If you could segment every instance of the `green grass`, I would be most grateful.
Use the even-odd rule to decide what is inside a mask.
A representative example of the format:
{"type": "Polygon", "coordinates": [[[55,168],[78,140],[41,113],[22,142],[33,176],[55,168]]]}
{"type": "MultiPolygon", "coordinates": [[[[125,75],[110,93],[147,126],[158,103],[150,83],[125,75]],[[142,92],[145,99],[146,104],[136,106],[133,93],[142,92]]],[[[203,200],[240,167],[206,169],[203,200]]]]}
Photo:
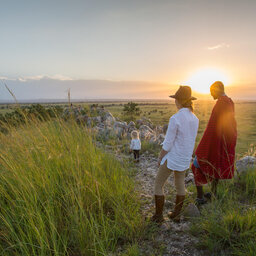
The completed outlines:
{"type": "MultiPolygon", "coordinates": [[[[123,255],[140,255],[138,241],[144,236],[147,229],[140,212],[140,204],[134,188],[132,177],[135,171],[128,171],[125,161],[121,164],[110,155],[97,148],[88,130],[72,121],[66,122],[57,119],[50,122],[31,122],[17,128],[9,128],[9,134],[0,134],[0,255],[89,255],[106,255],[110,252],[114,252],[119,245],[129,245],[123,255]]],[[[256,255],[256,219],[255,215],[256,203],[256,171],[253,170],[230,181],[223,182],[219,185],[218,198],[202,209],[202,215],[193,225],[191,232],[201,240],[199,246],[209,249],[215,255],[226,255],[251,256],[256,255]]],[[[256,137],[255,128],[256,112],[255,103],[236,103],[236,117],[238,125],[238,133],[237,152],[240,156],[244,154],[255,155],[255,141],[256,137]]],[[[177,111],[173,104],[139,104],[143,115],[150,118],[156,125],[168,123],[169,117],[177,111]]],[[[209,118],[214,102],[199,102],[195,106],[195,112],[200,120],[200,124],[197,143],[201,137],[209,118]]],[[[103,143],[113,146],[113,150],[129,154],[129,140],[117,141],[115,137],[107,138],[96,138],[103,143]]],[[[157,155],[160,150],[145,140],[142,144],[142,153],[146,151],[157,155]]],[[[110,104],[105,107],[116,116],[120,116],[122,108],[119,104],[110,104]]],[[[190,187],[194,194],[186,200],[194,202],[195,188],[190,187]]],[[[157,255],[162,250],[158,249],[157,255]]]]}
{"type": "Polygon", "coordinates": [[[144,226],[139,209],[139,201],[134,190],[134,184],[125,166],[115,160],[112,156],[97,149],[87,129],[79,126],[73,120],[67,123],[58,120],[44,123],[36,122],[27,124],[18,128],[10,128],[8,135],[0,134],[0,249],[1,255],[37,255],[105,255],[109,252],[114,252],[117,246],[125,242],[133,243],[141,234],[144,226]]]}
{"type": "Polygon", "coordinates": [[[156,157],[158,157],[160,150],[161,150],[161,146],[159,145],[158,145],[151,143],[148,141],[143,140],[141,143],[141,153],[145,153],[146,152],[152,154],[156,157]]]}
{"type": "MultiPolygon", "coordinates": [[[[256,142],[256,134],[255,130],[256,124],[256,102],[235,102],[236,119],[237,121],[238,137],[236,150],[239,158],[240,157],[247,153],[248,149],[252,146],[250,145],[256,142]]],[[[144,103],[138,101],[139,107],[142,111],[141,115],[151,119],[154,124],[159,125],[168,124],[169,118],[177,112],[176,106],[172,103],[163,102],[155,103],[144,103]]],[[[198,135],[195,143],[199,143],[207,124],[213,107],[216,102],[212,100],[210,101],[195,101],[195,113],[200,120],[199,127],[198,135]]],[[[115,116],[122,118],[122,107],[119,103],[115,104],[104,104],[109,111],[115,116]]],[[[140,117],[135,118],[139,119],[140,117]]]]}
{"type": "MultiPolygon", "coordinates": [[[[248,102],[236,101],[235,104],[236,117],[238,130],[238,136],[237,145],[236,149],[238,157],[245,155],[251,146],[251,144],[255,144],[256,138],[256,134],[255,130],[256,124],[256,102],[248,102]]],[[[171,101],[148,102],[136,101],[139,105],[139,107],[142,111],[141,116],[135,118],[138,119],[144,116],[151,119],[152,122],[157,125],[163,125],[168,123],[170,116],[174,114],[177,110],[175,104],[171,101]]],[[[195,102],[195,113],[198,117],[200,121],[198,134],[196,142],[197,144],[199,142],[202,136],[209,119],[212,109],[216,101],[212,100],[205,101],[203,100],[199,100],[195,102]]],[[[108,110],[116,117],[123,118],[122,113],[123,105],[128,102],[121,101],[119,102],[97,102],[98,105],[103,105],[108,110]]],[[[5,105],[3,104],[0,109],[0,113],[3,113],[13,111],[14,105],[9,104],[5,105]]],[[[74,103],[73,106],[82,106],[87,108],[94,103],[74,103]]],[[[65,104],[59,104],[43,104],[43,106],[47,107],[56,105],[64,107],[68,106],[65,104]]],[[[21,108],[22,107],[26,106],[30,104],[21,104],[21,108]]]]}
{"type": "Polygon", "coordinates": [[[134,244],[129,246],[128,245],[128,249],[127,247],[124,253],[123,252],[121,256],[140,256],[141,254],[141,252],[140,252],[138,244],[134,244]]]}
{"type": "Polygon", "coordinates": [[[256,204],[256,170],[252,170],[231,181],[222,182],[220,185],[217,198],[201,209],[202,216],[192,225],[191,233],[200,238],[200,242],[199,246],[206,248],[216,255],[221,255],[221,251],[226,253],[222,255],[256,256],[256,248],[255,244],[256,236],[256,216],[255,212],[256,204]]]}

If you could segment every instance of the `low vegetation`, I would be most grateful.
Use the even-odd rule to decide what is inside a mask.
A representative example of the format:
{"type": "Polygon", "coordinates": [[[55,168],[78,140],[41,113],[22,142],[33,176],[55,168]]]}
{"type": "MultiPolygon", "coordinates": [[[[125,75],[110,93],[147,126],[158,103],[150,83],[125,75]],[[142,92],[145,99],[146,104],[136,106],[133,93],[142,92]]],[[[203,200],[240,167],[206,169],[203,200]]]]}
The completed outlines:
{"type": "Polygon", "coordinates": [[[57,118],[55,120],[40,122],[36,119],[32,122],[28,121],[18,127],[10,127],[8,134],[0,134],[0,142],[0,247],[1,255],[36,255],[105,255],[109,252],[114,251],[119,244],[125,243],[131,243],[139,237],[143,229],[143,221],[139,210],[140,204],[134,189],[134,184],[127,169],[111,156],[96,148],[88,130],[72,121],[65,122],[57,118]]]}
{"type": "MultiPolygon", "coordinates": [[[[1,255],[7,256],[12,255],[71,255],[109,255],[112,251],[116,256],[116,250],[121,244],[126,250],[122,255],[136,256],[141,255],[139,241],[144,235],[146,225],[141,215],[140,206],[132,176],[134,172],[129,172],[127,164],[118,162],[113,156],[98,148],[95,144],[108,145],[110,150],[126,154],[129,154],[129,139],[120,141],[115,137],[94,137],[86,127],[72,120],[72,116],[66,120],[62,119],[63,108],[59,106],[44,107],[40,105],[29,105],[0,115],[1,128],[0,139],[0,249],[1,255]]],[[[194,221],[191,230],[192,234],[200,239],[199,247],[210,250],[213,255],[225,255],[252,256],[256,255],[256,217],[255,213],[256,205],[256,170],[251,170],[235,177],[232,181],[221,182],[217,197],[205,206],[201,207],[201,217],[194,221]]],[[[237,104],[238,139],[237,152],[241,155],[245,154],[255,156],[255,147],[253,143],[255,139],[254,123],[256,115],[254,104],[237,104]]],[[[134,112],[127,113],[127,117],[136,119],[143,115],[149,116],[155,125],[167,123],[169,118],[176,110],[174,106],[169,104],[137,105],[133,109],[140,108],[134,112]]],[[[196,106],[196,113],[200,120],[199,139],[207,123],[212,105],[196,106]]],[[[147,141],[142,141],[142,153],[146,152],[157,156],[160,149],[147,141]]],[[[122,110],[125,104],[109,104],[108,109],[116,116],[122,116],[122,110]]],[[[96,115],[93,104],[89,109],[87,105],[82,107],[83,111],[91,116],[96,115]]],[[[189,189],[191,193],[186,202],[195,200],[195,189],[193,185],[189,189]]]]}
{"type": "Polygon", "coordinates": [[[209,250],[216,255],[227,255],[248,256],[252,256],[256,255],[256,248],[255,244],[256,236],[256,217],[255,213],[256,205],[256,173],[254,169],[237,176],[233,181],[222,182],[220,185],[217,197],[212,202],[201,208],[201,217],[194,222],[191,230],[192,234],[200,238],[200,242],[199,246],[209,250]]]}
{"type": "Polygon", "coordinates": [[[125,103],[122,111],[123,116],[123,120],[128,121],[133,121],[137,118],[136,117],[140,116],[141,112],[140,108],[139,108],[137,103],[132,102],[128,102],[126,105],[125,103]]]}
{"type": "MultiPolygon", "coordinates": [[[[238,157],[240,157],[246,154],[250,145],[256,141],[255,123],[256,117],[256,102],[245,102],[239,101],[235,103],[236,113],[236,117],[238,128],[238,138],[236,150],[238,157]]],[[[144,116],[151,119],[152,123],[156,125],[161,125],[168,124],[169,118],[177,111],[175,106],[172,101],[152,102],[133,102],[139,110],[139,115],[133,115],[133,121],[144,116]]],[[[215,103],[213,100],[207,101],[195,101],[195,113],[200,120],[200,124],[197,139],[197,143],[199,142],[207,124],[212,108],[215,103]]],[[[104,108],[108,110],[116,117],[118,117],[123,120],[123,112],[124,106],[128,104],[128,102],[112,102],[108,103],[104,102],[99,102],[95,103],[74,103],[73,106],[80,106],[87,114],[89,107],[104,106],[104,108]]],[[[15,109],[14,104],[3,104],[0,108],[0,114],[4,115],[13,112],[15,109]]],[[[47,109],[52,109],[55,107],[64,109],[70,106],[63,103],[61,104],[42,104],[47,109]]],[[[32,105],[22,103],[21,108],[28,108],[32,105]]],[[[93,111],[89,114],[93,116],[93,111]]],[[[130,120],[129,114],[127,115],[128,119],[130,120]]]]}
{"type": "Polygon", "coordinates": [[[49,120],[53,118],[59,117],[63,112],[63,108],[62,107],[57,105],[49,107],[45,107],[39,104],[31,104],[33,105],[25,106],[16,106],[11,112],[7,112],[3,114],[0,113],[0,130],[2,131],[6,130],[5,126],[9,127],[10,126],[18,126],[25,123],[28,119],[31,120],[31,119],[35,120],[44,121],[49,120]]]}

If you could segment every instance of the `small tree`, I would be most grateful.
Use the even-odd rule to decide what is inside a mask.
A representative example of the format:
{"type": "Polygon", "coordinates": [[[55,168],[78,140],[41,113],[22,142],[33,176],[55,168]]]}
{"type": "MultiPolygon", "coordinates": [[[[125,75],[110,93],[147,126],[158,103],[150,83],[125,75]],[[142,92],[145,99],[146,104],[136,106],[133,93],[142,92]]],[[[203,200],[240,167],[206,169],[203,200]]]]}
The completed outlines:
{"type": "Polygon", "coordinates": [[[128,121],[134,120],[135,117],[140,115],[141,113],[141,112],[140,108],[139,108],[137,103],[131,102],[126,103],[128,104],[124,104],[123,111],[123,115],[125,120],[128,121]]]}

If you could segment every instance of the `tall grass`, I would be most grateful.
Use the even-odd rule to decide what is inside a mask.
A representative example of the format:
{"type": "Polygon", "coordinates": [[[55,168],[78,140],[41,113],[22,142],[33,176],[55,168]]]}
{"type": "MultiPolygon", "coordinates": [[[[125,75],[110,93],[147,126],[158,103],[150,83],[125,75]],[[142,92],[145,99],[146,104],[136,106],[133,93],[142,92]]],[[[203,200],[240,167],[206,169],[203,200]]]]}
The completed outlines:
{"type": "Polygon", "coordinates": [[[143,153],[147,152],[156,156],[157,157],[161,149],[161,145],[157,145],[148,141],[144,140],[142,140],[142,148],[141,153],[143,153]]]}
{"type": "Polygon", "coordinates": [[[37,121],[31,122],[17,128],[9,128],[9,134],[0,134],[0,255],[106,255],[110,251],[114,251],[119,242],[131,241],[140,235],[143,223],[139,211],[137,196],[134,192],[134,185],[124,167],[111,156],[97,149],[87,129],[79,126],[74,121],[66,122],[58,120],[41,123],[37,121]]]}
{"type": "Polygon", "coordinates": [[[256,248],[255,244],[256,238],[256,216],[255,212],[256,206],[256,174],[255,170],[247,170],[249,171],[237,177],[232,182],[224,182],[220,184],[217,199],[214,199],[213,202],[203,208],[201,218],[195,222],[191,230],[193,234],[201,238],[201,246],[208,248],[217,255],[228,255],[251,256],[256,256],[256,248]]]}

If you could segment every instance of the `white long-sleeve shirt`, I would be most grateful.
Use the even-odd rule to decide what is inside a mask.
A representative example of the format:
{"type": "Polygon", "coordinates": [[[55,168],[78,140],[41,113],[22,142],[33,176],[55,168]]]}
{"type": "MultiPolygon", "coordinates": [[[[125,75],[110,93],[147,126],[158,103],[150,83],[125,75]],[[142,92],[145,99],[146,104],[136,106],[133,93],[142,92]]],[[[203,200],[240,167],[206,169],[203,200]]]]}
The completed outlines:
{"type": "Polygon", "coordinates": [[[170,118],[168,127],[164,142],[162,148],[168,152],[163,158],[160,165],[163,165],[167,159],[167,167],[172,170],[177,171],[183,171],[189,168],[192,157],[194,147],[198,129],[199,121],[197,117],[187,108],[182,108],[170,118]]]}
{"type": "Polygon", "coordinates": [[[141,143],[140,139],[133,139],[131,140],[130,149],[133,150],[141,150],[141,143]]]}

